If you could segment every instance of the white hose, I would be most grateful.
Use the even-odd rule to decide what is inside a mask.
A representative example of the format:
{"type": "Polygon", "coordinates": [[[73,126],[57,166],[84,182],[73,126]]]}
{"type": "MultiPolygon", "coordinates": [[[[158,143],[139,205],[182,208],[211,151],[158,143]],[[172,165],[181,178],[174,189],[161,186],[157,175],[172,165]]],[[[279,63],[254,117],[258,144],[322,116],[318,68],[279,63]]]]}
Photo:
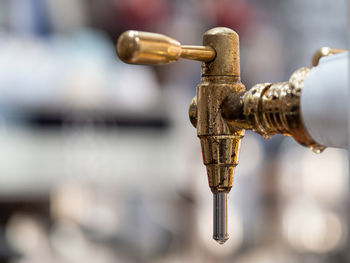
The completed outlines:
{"type": "Polygon", "coordinates": [[[301,113],[304,124],[311,137],[318,143],[324,146],[342,148],[348,149],[349,141],[348,115],[350,98],[349,89],[349,52],[339,54],[321,58],[318,66],[313,68],[305,80],[301,96],[301,113]]]}

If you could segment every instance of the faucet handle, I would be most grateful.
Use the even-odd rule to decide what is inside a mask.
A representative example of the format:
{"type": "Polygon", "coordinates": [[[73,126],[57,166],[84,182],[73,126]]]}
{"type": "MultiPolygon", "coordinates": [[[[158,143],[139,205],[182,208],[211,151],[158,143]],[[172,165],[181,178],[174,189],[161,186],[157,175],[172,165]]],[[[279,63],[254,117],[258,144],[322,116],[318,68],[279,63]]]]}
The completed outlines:
{"type": "Polygon", "coordinates": [[[180,57],[183,58],[201,61],[208,62],[214,59],[216,54],[215,50],[208,46],[193,46],[181,45],[179,41],[161,34],[130,30],[129,30],[123,33],[122,33],[117,42],[117,53],[120,59],[126,63],[133,64],[162,64],[171,63],[177,61],[180,57]]]}

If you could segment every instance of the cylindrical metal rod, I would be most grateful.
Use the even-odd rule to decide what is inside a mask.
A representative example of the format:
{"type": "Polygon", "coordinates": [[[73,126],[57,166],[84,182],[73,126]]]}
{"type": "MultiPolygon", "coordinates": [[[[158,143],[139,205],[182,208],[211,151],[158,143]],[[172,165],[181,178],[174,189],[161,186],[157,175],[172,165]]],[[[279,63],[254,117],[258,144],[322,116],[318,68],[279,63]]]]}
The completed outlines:
{"type": "Polygon", "coordinates": [[[219,244],[223,244],[227,241],[229,237],[227,225],[227,209],[228,193],[226,192],[218,192],[213,194],[213,239],[217,241],[219,244]]]}
{"type": "Polygon", "coordinates": [[[181,57],[183,58],[201,61],[206,62],[208,62],[214,59],[216,54],[214,49],[208,46],[196,46],[182,45],[181,48],[182,48],[181,53],[181,57]]]}

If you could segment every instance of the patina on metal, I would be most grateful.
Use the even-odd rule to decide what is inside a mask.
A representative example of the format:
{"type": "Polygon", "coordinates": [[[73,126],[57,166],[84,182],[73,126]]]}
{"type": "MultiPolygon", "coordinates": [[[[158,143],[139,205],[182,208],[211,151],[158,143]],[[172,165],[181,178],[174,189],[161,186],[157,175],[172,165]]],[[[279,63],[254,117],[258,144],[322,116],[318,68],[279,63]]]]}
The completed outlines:
{"type": "Polygon", "coordinates": [[[197,133],[201,143],[204,163],[207,169],[209,185],[213,193],[230,191],[233,180],[234,168],[238,163],[238,159],[240,142],[245,132],[241,129],[230,125],[222,116],[222,103],[227,96],[233,93],[240,93],[246,90],[240,79],[239,40],[237,33],[232,30],[225,28],[214,28],[205,33],[203,39],[203,44],[210,46],[216,50],[216,59],[210,62],[202,63],[202,79],[197,88],[197,125],[197,133]]]}
{"type": "Polygon", "coordinates": [[[291,136],[299,143],[310,148],[320,150],[324,147],[316,143],[309,135],[303,123],[300,108],[300,98],[305,79],[309,73],[311,69],[304,67],[293,73],[288,82],[272,83],[264,83],[258,84],[245,93],[237,94],[230,94],[223,103],[223,116],[226,121],[237,127],[253,130],[267,139],[276,134],[282,134],[287,136],[291,136]]]}

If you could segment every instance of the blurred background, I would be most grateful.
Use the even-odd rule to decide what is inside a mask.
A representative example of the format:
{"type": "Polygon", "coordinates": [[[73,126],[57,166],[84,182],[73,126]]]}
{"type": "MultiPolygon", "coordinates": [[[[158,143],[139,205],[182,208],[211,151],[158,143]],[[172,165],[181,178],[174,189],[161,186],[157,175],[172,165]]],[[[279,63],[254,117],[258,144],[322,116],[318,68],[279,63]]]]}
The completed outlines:
{"type": "Polygon", "coordinates": [[[198,62],[184,60],[161,67],[132,66],[121,63],[116,56],[114,46],[117,38],[124,30],[133,29],[166,34],[186,44],[200,44],[204,32],[215,26],[228,26],[240,34],[242,82],[250,89],[255,83],[285,81],[298,68],[311,65],[312,54],[320,47],[348,48],[347,22],[348,18],[347,1],[304,0],[190,0],[0,0],[0,262],[22,263],[89,262],[99,263],[122,262],[235,262],[239,263],[350,262],[349,239],[349,192],[347,151],[327,148],[322,154],[316,154],[289,138],[278,136],[266,141],[255,133],[247,132],[241,146],[241,156],[229,202],[229,241],[220,247],[212,238],[212,195],[208,186],[196,131],[189,122],[187,110],[200,78],[200,66],[198,62]]]}

